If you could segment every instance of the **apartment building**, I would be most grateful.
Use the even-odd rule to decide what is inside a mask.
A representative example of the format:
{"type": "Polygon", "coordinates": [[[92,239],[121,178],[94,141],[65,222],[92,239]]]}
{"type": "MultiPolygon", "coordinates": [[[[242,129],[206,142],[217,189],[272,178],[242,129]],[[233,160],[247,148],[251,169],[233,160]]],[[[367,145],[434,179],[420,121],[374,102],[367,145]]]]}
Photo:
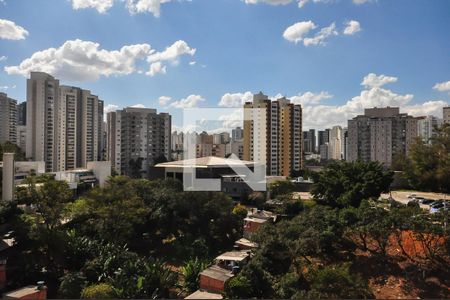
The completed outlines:
{"type": "Polygon", "coordinates": [[[17,100],[8,97],[6,93],[0,93],[0,143],[5,143],[3,142],[9,141],[16,144],[17,142],[17,100]]]}
{"type": "Polygon", "coordinates": [[[417,135],[422,138],[423,142],[430,144],[431,144],[431,139],[434,135],[435,137],[435,132],[434,128],[437,127],[441,126],[443,122],[443,120],[433,116],[429,115],[429,116],[418,117],[417,120],[417,135]]]}
{"type": "Polygon", "coordinates": [[[119,174],[130,175],[135,172],[136,164],[140,165],[140,173],[144,176],[148,174],[149,167],[161,160],[169,160],[171,156],[171,116],[167,113],[159,113],[154,109],[129,107],[122,110],[108,113],[107,118],[107,129],[108,145],[107,158],[111,161],[114,168],[119,174]]]}
{"type": "Polygon", "coordinates": [[[35,161],[44,161],[48,172],[57,171],[57,129],[59,125],[58,121],[59,87],[59,80],[48,74],[41,72],[31,72],[30,77],[27,81],[27,119],[26,123],[27,128],[26,157],[35,161]]]}
{"type": "Polygon", "coordinates": [[[341,126],[333,126],[329,132],[328,151],[328,156],[327,154],[328,159],[336,160],[340,160],[342,159],[342,155],[343,149],[342,150],[343,131],[341,126]]]}
{"type": "Polygon", "coordinates": [[[450,106],[446,107],[443,107],[443,123],[446,124],[450,124],[450,106]]]}
{"type": "Polygon", "coordinates": [[[296,105],[292,103],[287,99],[283,97],[272,102],[267,96],[260,92],[253,97],[253,102],[246,102],[244,105],[244,132],[243,155],[244,160],[252,161],[262,163],[267,166],[267,175],[273,175],[290,176],[293,171],[298,171],[303,167],[302,116],[302,109],[300,105],[296,105]]]}
{"type": "Polygon", "coordinates": [[[103,160],[102,156],[104,144],[102,143],[103,101],[96,96],[92,95],[90,91],[75,87],[60,85],[59,80],[48,74],[41,72],[31,72],[30,79],[27,80],[26,133],[26,157],[36,161],[46,161],[46,171],[51,172],[62,171],[86,167],[88,162],[103,160]]]}
{"type": "Polygon", "coordinates": [[[310,131],[303,131],[303,147],[304,153],[312,153],[316,152],[316,137],[315,130],[313,129],[308,130],[310,131]]]}
{"type": "Polygon", "coordinates": [[[373,108],[365,109],[364,115],[360,115],[348,121],[348,155],[347,159],[350,161],[360,160],[367,161],[377,161],[382,163],[387,166],[391,166],[394,156],[399,153],[407,154],[412,143],[417,134],[417,119],[404,113],[400,114],[398,107],[388,107],[384,108],[373,108]]]}
{"type": "Polygon", "coordinates": [[[329,143],[330,129],[326,129],[322,131],[318,131],[318,150],[321,159],[326,160],[328,159],[328,149],[329,143]]]}

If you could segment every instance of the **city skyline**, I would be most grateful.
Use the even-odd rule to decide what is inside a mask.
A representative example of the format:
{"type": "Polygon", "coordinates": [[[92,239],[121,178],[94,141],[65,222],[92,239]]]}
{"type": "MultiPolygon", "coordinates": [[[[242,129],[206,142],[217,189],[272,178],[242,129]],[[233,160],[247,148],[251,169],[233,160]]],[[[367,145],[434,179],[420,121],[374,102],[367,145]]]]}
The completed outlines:
{"type": "Polygon", "coordinates": [[[148,8],[147,13],[142,13],[144,6],[127,6],[121,1],[90,1],[97,6],[83,9],[85,1],[33,1],[32,6],[41,8],[32,10],[28,1],[0,1],[0,70],[0,90],[20,102],[25,100],[27,72],[40,66],[66,84],[78,86],[91,90],[105,101],[105,111],[139,104],[173,114],[174,130],[180,126],[181,108],[192,106],[238,106],[261,90],[271,98],[278,98],[281,94],[304,107],[304,130],[330,128],[335,125],[345,126],[346,121],[362,113],[364,107],[400,106],[401,111],[415,116],[432,114],[442,119],[442,107],[449,103],[450,73],[444,62],[448,56],[446,50],[450,45],[443,28],[450,27],[445,13],[450,5],[447,1],[437,1],[431,6],[425,1],[331,1],[327,3],[302,2],[304,7],[298,7],[298,1],[283,1],[287,5],[268,5],[278,1],[173,1],[161,4],[158,17],[158,5],[148,8]],[[35,18],[41,9],[48,12],[49,18],[35,18]],[[98,67],[109,59],[117,62],[102,68],[98,67]],[[414,21],[420,14],[421,22],[414,21]],[[36,55],[39,50],[41,54],[40,60],[36,55]],[[188,9],[192,14],[182,14],[188,9]],[[50,58],[56,59],[56,63],[51,63],[50,58]],[[111,31],[117,32],[112,38],[111,31]]]}

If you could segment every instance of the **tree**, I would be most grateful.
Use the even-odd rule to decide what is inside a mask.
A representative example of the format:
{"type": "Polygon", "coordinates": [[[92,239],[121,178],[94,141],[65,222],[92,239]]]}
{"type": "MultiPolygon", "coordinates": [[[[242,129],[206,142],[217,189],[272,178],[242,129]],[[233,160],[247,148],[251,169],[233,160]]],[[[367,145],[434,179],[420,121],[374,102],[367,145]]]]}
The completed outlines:
{"type": "Polygon", "coordinates": [[[248,299],[253,297],[254,296],[251,283],[246,277],[239,274],[228,281],[226,282],[224,291],[227,299],[248,299]]]}
{"type": "Polygon", "coordinates": [[[291,181],[285,180],[279,180],[269,184],[270,197],[272,198],[272,199],[282,195],[288,194],[292,193],[295,189],[294,185],[291,181]]]}
{"type": "Polygon", "coordinates": [[[424,142],[418,137],[412,145],[407,158],[406,159],[405,174],[410,184],[415,188],[421,190],[446,192],[446,193],[450,192],[450,162],[450,124],[445,124],[440,127],[435,129],[435,135],[431,140],[431,144],[429,144],[424,142]]]}
{"type": "Polygon", "coordinates": [[[311,192],[315,200],[320,204],[328,205],[332,207],[337,207],[341,208],[351,206],[358,207],[363,199],[379,198],[381,193],[388,190],[393,178],[393,172],[384,170],[382,165],[377,162],[364,162],[360,161],[352,162],[345,162],[334,162],[325,167],[314,184],[311,192]]]}
{"type": "Polygon", "coordinates": [[[86,287],[86,279],[82,273],[70,273],[66,274],[62,279],[61,277],[61,283],[58,290],[58,298],[73,299],[79,299],[81,295],[82,290],[86,287]]]}
{"type": "Polygon", "coordinates": [[[199,288],[199,283],[198,281],[200,272],[202,272],[209,264],[201,260],[196,257],[195,259],[191,259],[186,262],[180,269],[180,271],[183,276],[183,281],[181,285],[183,290],[189,293],[193,292],[199,288]]]}

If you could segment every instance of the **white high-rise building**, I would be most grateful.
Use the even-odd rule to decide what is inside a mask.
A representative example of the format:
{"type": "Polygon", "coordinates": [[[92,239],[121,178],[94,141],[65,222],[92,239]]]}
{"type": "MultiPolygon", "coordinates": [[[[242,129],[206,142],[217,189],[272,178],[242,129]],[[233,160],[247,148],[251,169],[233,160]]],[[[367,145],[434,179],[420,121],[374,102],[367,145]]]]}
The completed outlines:
{"type": "Polygon", "coordinates": [[[3,142],[9,141],[12,143],[17,143],[17,129],[16,131],[17,123],[17,101],[13,99],[8,97],[6,93],[0,93],[0,143],[5,143],[3,142]]]}
{"type": "Polygon", "coordinates": [[[31,72],[30,77],[27,81],[27,119],[26,123],[27,128],[26,157],[35,161],[44,161],[46,166],[46,171],[57,171],[57,129],[59,125],[58,116],[59,81],[50,75],[42,72],[31,72]]]}
{"type": "Polygon", "coordinates": [[[32,72],[27,82],[27,136],[26,148],[27,158],[39,161],[46,161],[46,171],[61,171],[79,168],[86,168],[88,162],[103,160],[102,147],[103,100],[99,100],[97,96],[91,95],[90,91],[75,87],[59,85],[59,81],[50,75],[42,72],[32,72]]]}
{"type": "Polygon", "coordinates": [[[444,107],[443,110],[443,122],[446,124],[450,124],[450,106],[446,107],[444,107]]]}
{"type": "Polygon", "coordinates": [[[328,159],[339,160],[343,159],[342,158],[342,143],[343,131],[341,126],[333,126],[330,131],[329,133],[328,152],[328,159]]]}
{"type": "Polygon", "coordinates": [[[422,117],[418,117],[417,120],[417,135],[422,138],[422,140],[426,143],[432,144],[431,143],[431,138],[435,135],[435,131],[434,128],[437,127],[441,126],[442,122],[443,122],[442,119],[429,115],[430,116],[422,117]]]}

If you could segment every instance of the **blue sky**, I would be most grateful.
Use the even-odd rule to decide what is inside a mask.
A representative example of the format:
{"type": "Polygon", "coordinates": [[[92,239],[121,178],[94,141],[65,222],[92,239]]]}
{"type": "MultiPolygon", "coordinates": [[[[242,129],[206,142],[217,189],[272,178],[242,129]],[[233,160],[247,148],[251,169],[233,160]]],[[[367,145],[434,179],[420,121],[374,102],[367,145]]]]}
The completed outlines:
{"type": "Polygon", "coordinates": [[[26,97],[26,76],[30,70],[49,71],[59,78],[63,84],[81,86],[100,96],[110,108],[140,104],[174,114],[174,125],[181,125],[181,108],[196,106],[206,107],[235,106],[249,98],[250,92],[262,91],[269,96],[285,95],[304,106],[304,128],[322,128],[338,124],[345,125],[346,120],[363,111],[364,106],[400,105],[403,111],[416,115],[433,114],[442,117],[442,107],[450,101],[450,0],[311,0],[304,3],[300,0],[20,0],[0,0],[0,90],[22,102],[26,97]],[[352,20],[354,25],[344,33],[352,20]],[[119,52],[124,45],[129,47],[119,52]]]}

